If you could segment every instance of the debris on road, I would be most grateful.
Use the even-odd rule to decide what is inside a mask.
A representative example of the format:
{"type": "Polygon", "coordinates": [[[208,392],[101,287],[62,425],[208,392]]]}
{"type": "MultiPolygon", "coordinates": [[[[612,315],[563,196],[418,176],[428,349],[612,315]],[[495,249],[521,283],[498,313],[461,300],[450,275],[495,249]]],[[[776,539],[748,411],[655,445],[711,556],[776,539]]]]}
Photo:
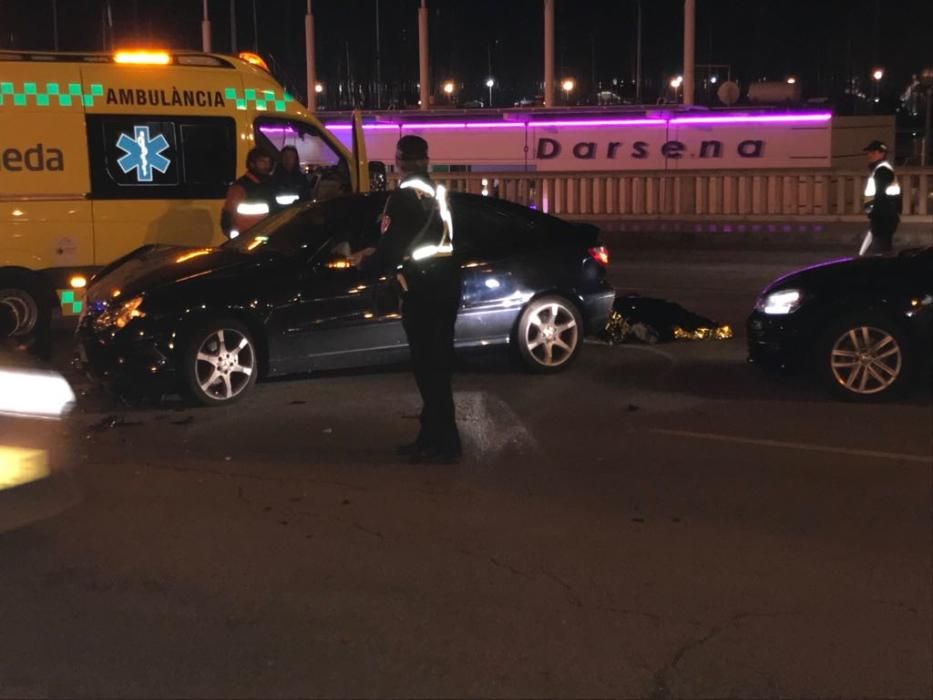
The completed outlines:
{"type": "Polygon", "coordinates": [[[141,426],[143,421],[129,421],[123,416],[111,415],[104,418],[96,423],[88,427],[91,432],[103,432],[114,428],[133,427],[141,426]]]}
{"type": "Polygon", "coordinates": [[[687,310],[678,304],[666,300],[634,295],[629,295],[616,298],[613,307],[613,311],[603,333],[603,338],[612,344],[631,342],[640,342],[650,344],[680,340],[725,340],[733,338],[733,332],[731,327],[687,310]]]}

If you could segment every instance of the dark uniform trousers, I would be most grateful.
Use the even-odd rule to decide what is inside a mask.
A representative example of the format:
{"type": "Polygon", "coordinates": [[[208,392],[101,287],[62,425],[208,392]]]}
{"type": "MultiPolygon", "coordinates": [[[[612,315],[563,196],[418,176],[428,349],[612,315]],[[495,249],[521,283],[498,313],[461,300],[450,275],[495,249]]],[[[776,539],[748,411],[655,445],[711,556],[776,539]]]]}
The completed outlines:
{"type": "Polygon", "coordinates": [[[869,255],[886,253],[893,251],[893,239],[898,223],[898,219],[883,218],[872,218],[870,221],[871,241],[865,254],[869,255]]]}
{"type": "Polygon", "coordinates": [[[451,256],[427,261],[425,272],[405,274],[410,287],[402,296],[402,320],[409,344],[415,380],[422,399],[421,428],[417,441],[422,448],[448,452],[459,452],[461,448],[459,433],[455,421],[455,409],[452,390],[452,378],[454,367],[454,333],[461,292],[460,267],[451,256]]]}

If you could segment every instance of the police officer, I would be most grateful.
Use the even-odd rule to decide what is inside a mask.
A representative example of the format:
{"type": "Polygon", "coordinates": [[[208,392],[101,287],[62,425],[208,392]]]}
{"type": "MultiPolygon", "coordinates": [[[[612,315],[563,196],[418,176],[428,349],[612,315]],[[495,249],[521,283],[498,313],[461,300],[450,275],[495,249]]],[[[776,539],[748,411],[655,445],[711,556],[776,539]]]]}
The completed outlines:
{"type": "Polygon", "coordinates": [[[279,156],[279,163],[272,176],[272,183],[275,194],[276,204],[281,207],[288,206],[296,201],[310,199],[310,183],[307,176],[301,169],[298,151],[294,146],[286,146],[281,149],[279,156]]]}
{"type": "Polygon", "coordinates": [[[901,191],[892,166],[887,160],[887,145],[875,139],[864,148],[867,157],[870,173],[865,186],[863,202],[865,211],[869,218],[870,228],[860,250],[860,256],[890,252],[893,248],[893,237],[900,219],[901,201],[901,191]]]}
{"type": "Polygon", "coordinates": [[[274,192],[270,178],[272,167],[272,158],[260,148],[254,147],[249,151],[246,161],[247,172],[233,183],[228,189],[221,216],[221,227],[227,238],[235,238],[266,217],[272,209],[274,201],[274,192]]]}
{"type": "Polygon", "coordinates": [[[421,428],[415,442],[397,448],[400,455],[410,457],[413,462],[455,463],[461,456],[461,443],[455,420],[455,410],[451,384],[454,359],[454,329],[461,296],[460,266],[453,249],[453,222],[448,207],[445,187],[434,184],[428,175],[428,143],[418,136],[404,136],[397,142],[396,165],[402,176],[398,189],[387,198],[381,221],[382,236],[377,246],[354,254],[350,259],[364,274],[375,275],[393,272],[401,288],[403,325],[408,339],[415,379],[422,398],[421,428]]]}

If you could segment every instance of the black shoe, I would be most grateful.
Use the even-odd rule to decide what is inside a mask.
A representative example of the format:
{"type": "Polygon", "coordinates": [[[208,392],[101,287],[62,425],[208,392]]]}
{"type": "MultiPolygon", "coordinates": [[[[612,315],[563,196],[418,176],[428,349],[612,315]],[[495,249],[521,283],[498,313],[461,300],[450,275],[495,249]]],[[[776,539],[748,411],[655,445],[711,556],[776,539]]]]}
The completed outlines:
{"type": "Polygon", "coordinates": [[[420,441],[416,440],[417,441],[397,446],[396,451],[396,455],[403,457],[411,457],[419,453],[422,449],[422,445],[420,441]]]}

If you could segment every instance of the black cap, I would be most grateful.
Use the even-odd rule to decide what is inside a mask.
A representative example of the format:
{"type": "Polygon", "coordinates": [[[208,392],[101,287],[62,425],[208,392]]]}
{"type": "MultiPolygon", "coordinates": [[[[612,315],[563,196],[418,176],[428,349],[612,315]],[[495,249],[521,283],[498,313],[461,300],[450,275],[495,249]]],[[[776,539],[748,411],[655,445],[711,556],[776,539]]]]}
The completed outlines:
{"type": "Polygon", "coordinates": [[[419,161],[428,159],[428,144],[422,137],[411,135],[406,135],[399,139],[397,143],[397,159],[405,161],[419,161]]]}
{"type": "Polygon", "coordinates": [[[863,150],[863,152],[877,151],[886,153],[888,149],[887,145],[883,142],[879,140],[872,140],[863,150]]]}

